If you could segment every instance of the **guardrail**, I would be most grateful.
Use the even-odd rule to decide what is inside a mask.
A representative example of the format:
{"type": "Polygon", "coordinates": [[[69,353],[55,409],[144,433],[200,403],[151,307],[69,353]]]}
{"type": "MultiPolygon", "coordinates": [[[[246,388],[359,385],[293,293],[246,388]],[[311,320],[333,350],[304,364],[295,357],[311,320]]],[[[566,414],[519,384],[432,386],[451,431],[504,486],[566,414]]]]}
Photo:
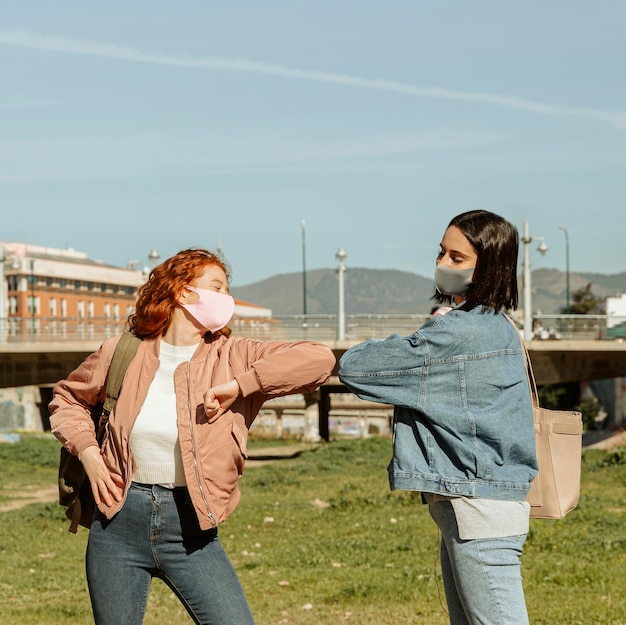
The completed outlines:
{"type": "MultiPolygon", "coordinates": [[[[68,317],[12,317],[0,319],[0,343],[49,343],[91,341],[102,341],[121,332],[125,325],[125,319],[105,317],[84,318],[68,317]]],[[[302,340],[335,341],[337,337],[337,315],[281,315],[268,318],[234,318],[230,325],[235,334],[263,340],[302,340]]],[[[626,317],[619,317],[603,315],[538,315],[533,316],[534,340],[626,340],[626,317]]],[[[384,338],[395,332],[404,336],[412,333],[429,319],[429,314],[402,315],[398,314],[350,314],[345,317],[346,340],[351,342],[374,338],[384,338]]]]}

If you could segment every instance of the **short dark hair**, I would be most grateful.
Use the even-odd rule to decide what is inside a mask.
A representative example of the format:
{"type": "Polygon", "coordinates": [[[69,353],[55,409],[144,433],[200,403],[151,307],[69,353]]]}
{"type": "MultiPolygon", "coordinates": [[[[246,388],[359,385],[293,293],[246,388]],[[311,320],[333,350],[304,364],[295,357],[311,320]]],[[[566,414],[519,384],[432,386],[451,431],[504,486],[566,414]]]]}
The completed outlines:
{"type": "MultiPolygon", "coordinates": [[[[469,310],[477,306],[482,306],[489,310],[498,311],[503,310],[516,310],[518,303],[517,268],[519,245],[519,236],[516,227],[499,215],[483,210],[475,210],[462,213],[453,218],[448,225],[458,227],[477,253],[477,261],[472,283],[467,292],[465,301],[460,308],[469,310]]],[[[449,303],[452,299],[436,291],[434,299],[440,303],[449,303]]]]}

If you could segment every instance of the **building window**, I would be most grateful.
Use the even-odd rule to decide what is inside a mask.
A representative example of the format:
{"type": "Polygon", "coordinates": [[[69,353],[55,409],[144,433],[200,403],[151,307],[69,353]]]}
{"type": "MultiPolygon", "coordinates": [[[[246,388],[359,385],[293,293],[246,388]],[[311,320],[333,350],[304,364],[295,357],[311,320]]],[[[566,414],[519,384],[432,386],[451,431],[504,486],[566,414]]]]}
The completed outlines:
{"type": "Polygon", "coordinates": [[[95,317],[94,312],[94,302],[90,301],[89,301],[87,305],[87,316],[91,318],[95,317]]]}
{"type": "Polygon", "coordinates": [[[56,316],[57,312],[57,302],[56,298],[51,298],[49,301],[49,315],[53,317],[56,316]]]}
{"type": "Polygon", "coordinates": [[[109,303],[105,303],[104,306],[104,317],[107,318],[111,316],[111,307],[109,303]]]}
{"type": "Polygon", "coordinates": [[[77,303],[77,313],[78,317],[84,317],[85,315],[85,308],[84,301],[80,300],[77,303]]]}
{"type": "Polygon", "coordinates": [[[60,301],[60,309],[61,317],[67,317],[67,300],[63,298],[60,301]]]}

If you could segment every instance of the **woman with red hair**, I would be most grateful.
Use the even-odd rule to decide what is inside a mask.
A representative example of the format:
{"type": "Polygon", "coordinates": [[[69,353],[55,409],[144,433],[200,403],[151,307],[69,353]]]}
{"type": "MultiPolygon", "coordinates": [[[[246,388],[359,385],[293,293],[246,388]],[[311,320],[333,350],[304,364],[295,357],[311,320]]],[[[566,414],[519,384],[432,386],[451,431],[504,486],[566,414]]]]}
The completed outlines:
{"type": "Polygon", "coordinates": [[[189,249],[180,252],[153,269],[146,283],[139,290],[135,312],[128,317],[130,331],[142,341],[125,375],[119,398],[110,416],[102,446],[98,445],[90,412],[103,398],[108,370],[119,336],[108,340],[67,377],[55,386],[50,406],[52,431],[71,453],[79,457],[89,478],[97,508],[92,521],[86,555],[87,580],[96,625],[142,624],[152,578],[159,577],[175,592],[195,623],[202,625],[250,625],[255,623],[234,569],[219,542],[217,526],[230,515],[239,502],[238,480],[245,467],[247,433],[265,400],[284,395],[313,391],[328,379],[336,361],[330,348],[315,342],[264,342],[232,336],[227,325],[234,311],[234,300],[229,294],[229,270],[221,258],[204,249],[189,249]]]}

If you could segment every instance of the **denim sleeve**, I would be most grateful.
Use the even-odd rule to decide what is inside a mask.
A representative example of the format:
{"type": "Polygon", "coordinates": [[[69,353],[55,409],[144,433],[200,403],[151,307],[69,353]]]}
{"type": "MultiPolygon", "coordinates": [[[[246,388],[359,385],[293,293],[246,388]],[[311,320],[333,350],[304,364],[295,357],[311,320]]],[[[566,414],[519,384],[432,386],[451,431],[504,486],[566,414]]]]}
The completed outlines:
{"type": "Polygon", "coordinates": [[[407,337],[392,335],[384,340],[368,340],[347,350],[339,362],[339,378],[346,387],[362,399],[398,406],[417,407],[425,357],[426,345],[419,332],[407,337]]]}

